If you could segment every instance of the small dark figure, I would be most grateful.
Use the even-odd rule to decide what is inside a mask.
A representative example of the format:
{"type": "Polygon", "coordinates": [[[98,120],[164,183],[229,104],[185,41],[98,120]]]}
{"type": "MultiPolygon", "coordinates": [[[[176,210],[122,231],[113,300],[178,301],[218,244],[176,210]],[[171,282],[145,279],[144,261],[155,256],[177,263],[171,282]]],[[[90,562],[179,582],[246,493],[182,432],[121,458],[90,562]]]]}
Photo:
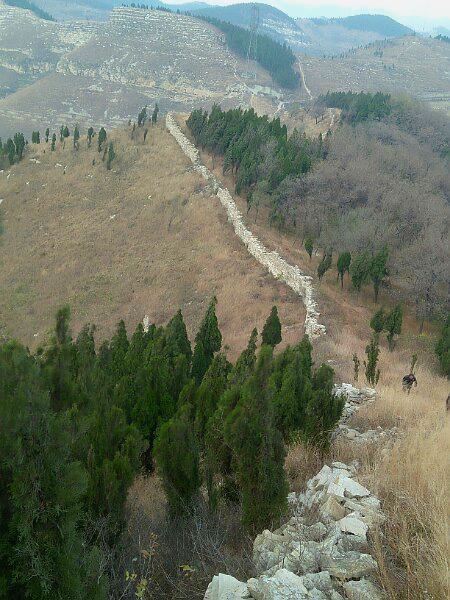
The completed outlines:
{"type": "Polygon", "coordinates": [[[410,372],[410,374],[404,376],[402,380],[402,386],[405,391],[409,394],[414,384],[417,388],[417,380],[414,374],[410,372]]]}
{"type": "Polygon", "coordinates": [[[446,410],[449,411],[450,411],[450,394],[449,394],[446,401],[446,410]]]}

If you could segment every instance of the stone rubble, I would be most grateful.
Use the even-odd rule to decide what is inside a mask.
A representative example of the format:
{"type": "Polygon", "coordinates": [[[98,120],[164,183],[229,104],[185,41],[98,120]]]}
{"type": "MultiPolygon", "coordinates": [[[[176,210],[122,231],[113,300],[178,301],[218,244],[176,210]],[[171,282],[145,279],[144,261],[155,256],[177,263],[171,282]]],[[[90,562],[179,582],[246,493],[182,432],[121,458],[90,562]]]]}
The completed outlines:
{"type": "Polygon", "coordinates": [[[379,500],[356,480],[356,466],[335,462],[331,466],[325,465],[317,475],[308,481],[305,492],[299,494],[291,493],[288,497],[291,517],[283,526],[273,532],[266,530],[256,537],[253,548],[253,559],[255,575],[245,583],[223,574],[214,577],[205,594],[205,600],[238,600],[242,599],[267,600],[382,600],[386,596],[372,580],[377,570],[377,563],[370,554],[369,542],[371,529],[385,520],[379,500]]]}
{"type": "Polygon", "coordinates": [[[166,126],[168,130],[176,140],[185,154],[192,162],[195,170],[212,186],[216,195],[227,212],[228,219],[232,224],[236,234],[246,246],[248,250],[260,264],[267,268],[274,277],[283,281],[296,293],[301,296],[306,310],[305,331],[310,337],[314,338],[326,333],[326,327],[318,322],[320,314],[314,296],[314,291],[312,285],[312,278],[302,273],[298,267],[290,264],[280,257],[277,252],[268,250],[245,226],[242,216],[235,203],[228,189],[223,187],[217,179],[201,162],[197,148],[192,144],[184,134],[171,113],[167,113],[166,126]]]}

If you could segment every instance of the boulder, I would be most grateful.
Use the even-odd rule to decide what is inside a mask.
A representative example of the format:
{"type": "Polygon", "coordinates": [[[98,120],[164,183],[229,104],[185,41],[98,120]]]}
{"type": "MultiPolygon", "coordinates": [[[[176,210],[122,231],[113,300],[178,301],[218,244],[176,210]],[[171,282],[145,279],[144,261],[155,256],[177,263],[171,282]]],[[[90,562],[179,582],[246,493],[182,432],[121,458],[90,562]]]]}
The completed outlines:
{"type": "Polygon", "coordinates": [[[320,558],[320,566],[322,570],[329,571],[330,575],[336,579],[345,580],[356,579],[372,574],[377,568],[377,564],[373,557],[367,554],[362,554],[355,551],[351,551],[343,553],[338,552],[322,555],[320,558]]]}
{"type": "Polygon", "coordinates": [[[248,589],[252,597],[256,600],[305,600],[309,598],[309,593],[307,589],[304,585],[301,578],[285,569],[280,569],[272,576],[262,576],[257,579],[250,579],[247,583],[248,589]]]}
{"type": "Polygon", "coordinates": [[[241,582],[229,575],[223,574],[218,574],[220,575],[214,576],[205,593],[204,600],[239,600],[251,598],[251,597],[248,591],[247,584],[241,582]]]}
{"type": "Polygon", "coordinates": [[[336,498],[330,495],[320,509],[321,514],[325,517],[330,517],[334,520],[337,521],[344,518],[347,512],[344,506],[336,500],[336,498]]]}
{"type": "Polygon", "coordinates": [[[332,585],[330,573],[326,571],[321,571],[317,573],[310,573],[305,575],[301,577],[302,582],[306,589],[309,591],[315,588],[323,592],[329,593],[333,590],[332,585]]]}
{"type": "Polygon", "coordinates": [[[370,581],[365,579],[362,579],[358,581],[349,581],[343,584],[346,595],[349,600],[383,600],[386,596],[377,586],[370,581]]]}
{"type": "Polygon", "coordinates": [[[348,533],[365,538],[368,530],[368,527],[361,519],[354,515],[350,514],[339,521],[338,522],[341,532],[348,533]]]}

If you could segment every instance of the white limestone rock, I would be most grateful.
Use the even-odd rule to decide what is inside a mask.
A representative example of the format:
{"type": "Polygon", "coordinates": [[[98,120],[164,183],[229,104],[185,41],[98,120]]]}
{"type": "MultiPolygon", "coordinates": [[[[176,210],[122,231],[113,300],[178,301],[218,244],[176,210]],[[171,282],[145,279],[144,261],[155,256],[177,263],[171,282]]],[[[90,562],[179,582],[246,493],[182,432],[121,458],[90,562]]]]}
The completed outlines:
{"type": "Polygon", "coordinates": [[[213,579],[209,585],[205,594],[204,600],[239,600],[251,598],[251,597],[248,591],[247,584],[239,581],[230,575],[220,574],[213,577],[213,579]]]}
{"type": "Polygon", "coordinates": [[[362,579],[358,581],[349,581],[343,584],[346,595],[349,600],[382,600],[387,597],[377,586],[367,579],[362,579]]]}
{"type": "Polygon", "coordinates": [[[377,564],[373,557],[367,554],[362,554],[355,551],[350,551],[345,553],[336,552],[326,555],[322,555],[320,559],[320,566],[322,570],[329,571],[330,575],[335,578],[341,580],[357,579],[372,574],[377,568],[377,564]]]}
{"type": "Polygon", "coordinates": [[[368,530],[368,526],[359,518],[355,514],[351,514],[338,521],[339,529],[344,533],[349,533],[354,535],[359,536],[365,539],[368,530]]]}
{"type": "Polygon", "coordinates": [[[307,589],[304,585],[301,578],[287,570],[283,568],[278,570],[272,577],[264,576],[257,579],[253,578],[248,581],[248,589],[252,597],[256,600],[305,600],[309,598],[309,593],[307,589]]]}

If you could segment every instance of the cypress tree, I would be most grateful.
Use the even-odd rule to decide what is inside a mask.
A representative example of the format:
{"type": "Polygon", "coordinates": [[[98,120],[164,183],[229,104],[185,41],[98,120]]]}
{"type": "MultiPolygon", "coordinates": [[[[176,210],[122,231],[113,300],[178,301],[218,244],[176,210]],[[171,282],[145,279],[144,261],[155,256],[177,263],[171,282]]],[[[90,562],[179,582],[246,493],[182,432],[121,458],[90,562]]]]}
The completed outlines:
{"type": "Polygon", "coordinates": [[[372,258],[370,265],[370,278],[372,279],[374,291],[374,300],[376,304],[378,301],[379,288],[384,281],[384,279],[387,274],[387,263],[389,255],[387,247],[385,247],[375,254],[372,258]]]}
{"type": "Polygon", "coordinates": [[[388,332],[387,337],[390,352],[394,350],[395,344],[395,336],[400,335],[402,330],[403,314],[403,310],[401,305],[397,304],[390,312],[385,319],[385,324],[384,329],[388,332]]]}
{"type": "Polygon", "coordinates": [[[93,127],[89,127],[87,134],[88,146],[88,148],[90,148],[92,143],[92,139],[95,134],[93,127]]]}
{"type": "Polygon", "coordinates": [[[364,361],[366,379],[368,383],[372,385],[376,385],[380,376],[380,372],[377,368],[379,353],[380,352],[379,345],[379,333],[374,333],[370,342],[366,347],[365,352],[368,360],[364,361]]]}
{"type": "Polygon", "coordinates": [[[352,261],[350,268],[350,274],[352,282],[353,287],[359,292],[365,284],[369,281],[370,275],[371,260],[370,256],[367,252],[363,252],[355,257],[352,261]]]}
{"type": "Polygon", "coordinates": [[[138,115],[138,127],[140,127],[144,125],[147,119],[147,108],[146,106],[142,108],[138,115]]]}
{"type": "Polygon", "coordinates": [[[270,314],[263,328],[262,333],[262,343],[270,346],[273,348],[277,345],[282,341],[281,330],[281,324],[279,319],[277,307],[273,306],[270,314]]]}
{"type": "Polygon", "coordinates": [[[344,398],[334,394],[333,385],[334,371],[330,366],[323,364],[314,374],[312,380],[312,395],[307,410],[306,425],[305,429],[306,439],[320,450],[322,455],[327,452],[330,446],[332,432],[341,417],[345,402],[344,398]]]}
{"type": "Polygon", "coordinates": [[[107,138],[107,134],[105,129],[102,126],[98,134],[98,152],[101,152],[103,147],[103,145],[107,138]]]}
{"type": "Polygon", "coordinates": [[[51,147],[51,151],[55,151],[56,145],[56,140],[57,138],[55,133],[53,133],[52,138],[51,147]]]}
{"type": "Polygon", "coordinates": [[[79,144],[80,134],[78,125],[76,125],[74,130],[73,141],[74,147],[77,151],[79,147],[79,144]]]}
{"type": "Polygon", "coordinates": [[[157,465],[168,500],[170,514],[173,516],[187,512],[199,495],[200,482],[199,453],[191,423],[186,415],[187,409],[183,408],[176,416],[161,426],[155,444],[154,452],[157,465]]]}
{"type": "Polygon", "coordinates": [[[195,400],[195,430],[201,446],[204,437],[207,423],[214,413],[217,407],[217,403],[220,397],[227,387],[228,376],[231,369],[231,365],[224,354],[218,353],[214,358],[210,366],[204,376],[198,389],[195,400]]]}
{"type": "Polygon", "coordinates": [[[195,339],[195,346],[192,363],[192,375],[199,385],[210,365],[216,352],[220,350],[222,343],[222,336],[219,329],[215,309],[218,300],[214,297],[210,303],[195,339]]]}
{"type": "Polygon", "coordinates": [[[305,249],[311,260],[314,247],[312,238],[308,236],[305,240],[304,245],[305,249]]]}
{"type": "Polygon", "coordinates": [[[330,252],[326,252],[322,260],[319,264],[317,269],[317,273],[320,281],[325,273],[330,269],[332,262],[332,255],[330,252]]]}
{"type": "Polygon", "coordinates": [[[151,120],[153,125],[156,124],[158,116],[159,110],[158,104],[155,104],[155,106],[152,115],[151,120]]]}
{"type": "Polygon", "coordinates": [[[376,333],[380,333],[383,331],[385,324],[385,318],[386,318],[383,307],[379,309],[379,310],[375,312],[370,322],[370,326],[374,331],[376,333]]]}
{"type": "Polygon", "coordinates": [[[50,134],[50,131],[48,127],[45,132],[45,142],[48,143],[50,134]]]}
{"type": "Polygon", "coordinates": [[[108,149],[107,170],[111,170],[111,166],[113,161],[115,158],[115,153],[112,142],[110,142],[108,148],[108,149]]]}
{"type": "Polygon", "coordinates": [[[337,266],[338,276],[341,282],[341,288],[343,288],[344,274],[349,271],[351,262],[351,256],[350,252],[346,252],[340,253],[337,262],[337,266]]]}
{"type": "Polygon", "coordinates": [[[225,441],[231,447],[233,454],[233,463],[236,468],[236,475],[242,495],[243,509],[243,524],[250,529],[258,532],[276,523],[286,507],[287,484],[284,471],[285,450],[281,433],[274,426],[273,406],[269,383],[272,361],[272,348],[266,345],[261,348],[254,373],[242,387],[242,395],[236,407],[229,415],[225,424],[225,441]]]}

